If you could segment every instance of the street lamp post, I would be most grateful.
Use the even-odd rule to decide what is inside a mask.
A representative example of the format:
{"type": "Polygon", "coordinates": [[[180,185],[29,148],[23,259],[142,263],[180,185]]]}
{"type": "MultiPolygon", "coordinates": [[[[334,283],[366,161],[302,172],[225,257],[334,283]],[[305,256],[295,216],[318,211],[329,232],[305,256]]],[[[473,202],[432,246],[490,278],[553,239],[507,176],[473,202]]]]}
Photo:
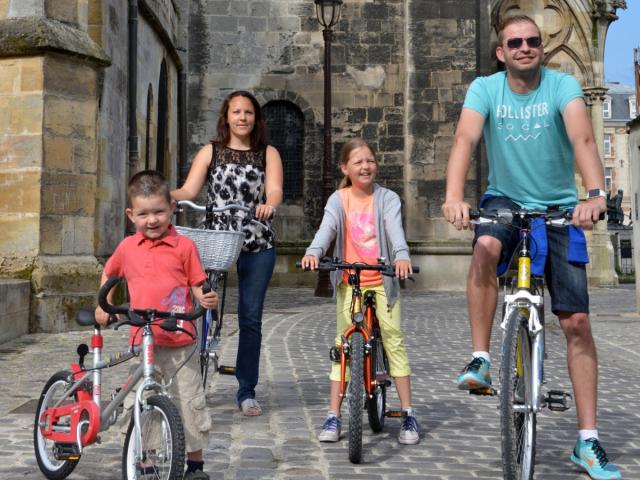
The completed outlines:
{"type": "MultiPolygon", "coordinates": [[[[322,188],[323,205],[325,204],[335,188],[334,169],[332,158],[332,147],[331,140],[332,118],[331,77],[331,45],[333,33],[332,29],[339,20],[343,0],[314,0],[316,11],[317,20],[323,28],[323,36],[325,45],[324,56],[324,146],[322,188]]],[[[328,272],[320,272],[315,292],[316,296],[327,297],[332,295],[328,272]]]]}

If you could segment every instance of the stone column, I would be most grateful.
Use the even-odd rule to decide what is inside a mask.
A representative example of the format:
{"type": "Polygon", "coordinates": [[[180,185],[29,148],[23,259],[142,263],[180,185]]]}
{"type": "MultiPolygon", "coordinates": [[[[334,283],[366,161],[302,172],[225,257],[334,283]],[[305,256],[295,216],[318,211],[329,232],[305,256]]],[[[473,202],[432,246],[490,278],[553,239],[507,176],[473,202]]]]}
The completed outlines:
{"type": "Polygon", "coordinates": [[[31,280],[31,331],[62,331],[73,325],[72,317],[78,305],[94,303],[101,269],[94,255],[94,245],[97,161],[96,135],[100,76],[109,59],[87,34],[87,0],[59,0],[55,2],[12,0],[0,3],[0,186],[0,227],[4,234],[0,240],[0,275],[31,280]]]}
{"type": "MultiPolygon", "coordinates": [[[[593,230],[587,233],[590,257],[590,262],[588,266],[589,283],[594,286],[613,285],[619,283],[614,267],[614,253],[607,229],[607,224],[606,220],[597,223],[593,230]]],[[[591,116],[594,133],[600,157],[603,158],[604,142],[603,103],[607,89],[600,87],[589,87],[583,89],[587,105],[591,116]]],[[[585,198],[586,194],[584,185],[581,176],[575,175],[579,198],[585,198]]]]}

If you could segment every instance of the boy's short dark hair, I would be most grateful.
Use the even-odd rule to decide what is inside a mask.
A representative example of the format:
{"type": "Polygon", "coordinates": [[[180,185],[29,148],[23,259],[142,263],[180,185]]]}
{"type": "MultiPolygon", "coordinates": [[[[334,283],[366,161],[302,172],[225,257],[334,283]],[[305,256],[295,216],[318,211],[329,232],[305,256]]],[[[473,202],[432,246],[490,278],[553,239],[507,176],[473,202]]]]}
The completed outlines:
{"type": "Polygon", "coordinates": [[[128,196],[129,206],[131,206],[131,198],[138,197],[164,196],[168,203],[171,203],[172,199],[170,193],[170,188],[168,182],[162,173],[154,170],[145,170],[135,174],[129,181],[127,190],[128,196]]]}

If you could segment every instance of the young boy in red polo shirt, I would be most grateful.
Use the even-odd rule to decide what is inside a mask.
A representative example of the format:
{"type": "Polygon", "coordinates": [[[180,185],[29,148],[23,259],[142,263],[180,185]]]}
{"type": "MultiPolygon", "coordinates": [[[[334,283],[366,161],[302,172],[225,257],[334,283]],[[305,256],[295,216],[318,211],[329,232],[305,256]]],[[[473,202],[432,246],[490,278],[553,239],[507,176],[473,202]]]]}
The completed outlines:
{"type": "MultiPolygon", "coordinates": [[[[126,278],[129,291],[131,307],[137,309],[151,308],[163,311],[187,312],[193,308],[192,294],[204,308],[215,308],[219,300],[215,292],[203,293],[202,286],[207,277],[203,270],[195,244],[188,238],[177,234],[170,221],[176,204],[171,198],[169,186],[162,173],[146,170],[133,176],[128,185],[129,206],[126,210],[126,214],[136,228],[136,234],[123,239],[107,262],[102,275],[101,285],[112,275],[126,278]]],[[[207,444],[211,421],[206,409],[205,401],[197,355],[193,355],[195,338],[183,332],[168,332],[157,326],[153,326],[154,344],[154,363],[166,380],[174,376],[169,391],[181,415],[184,429],[187,454],[187,469],[184,480],[208,480],[209,476],[203,472],[203,457],[202,450],[207,444]]],[[[105,326],[109,316],[99,306],[96,310],[96,320],[105,326]]],[[[141,343],[140,329],[131,327],[130,344],[141,343]]],[[[195,334],[195,328],[192,321],[177,325],[195,334]]],[[[132,408],[133,402],[127,398],[124,406],[132,408]]]]}

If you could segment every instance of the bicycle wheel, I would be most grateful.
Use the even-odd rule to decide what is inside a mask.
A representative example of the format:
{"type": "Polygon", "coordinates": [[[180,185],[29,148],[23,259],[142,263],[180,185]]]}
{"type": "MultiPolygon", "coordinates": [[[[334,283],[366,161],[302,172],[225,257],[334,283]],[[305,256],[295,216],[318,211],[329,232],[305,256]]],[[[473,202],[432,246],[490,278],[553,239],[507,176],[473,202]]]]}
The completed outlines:
{"type": "MultiPolygon", "coordinates": [[[[34,443],[35,453],[38,465],[45,477],[51,480],[57,480],[66,478],[75,468],[80,458],[73,460],[57,460],[55,451],[56,447],[55,442],[45,438],[40,429],[40,418],[43,412],[55,404],[62,398],[70,383],[68,380],[71,374],[69,371],[61,371],[54,374],[47,382],[41,394],[37,408],[35,417],[34,430],[34,443]]],[[[78,400],[74,394],[74,397],[64,401],[63,405],[71,404],[78,400]]]]}
{"type": "Polygon", "coordinates": [[[527,319],[523,313],[516,310],[511,313],[508,319],[502,350],[500,407],[501,419],[503,474],[505,479],[512,480],[529,480],[533,478],[535,458],[536,424],[536,413],[531,410],[532,401],[531,394],[532,377],[531,366],[531,342],[528,331],[527,319]]]}
{"type": "Polygon", "coordinates": [[[212,338],[211,338],[213,327],[217,318],[218,312],[217,310],[207,310],[201,319],[200,333],[201,337],[200,362],[201,373],[204,391],[206,390],[209,368],[211,361],[211,346],[212,338]]]}
{"type": "Polygon", "coordinates": [[[364,390],[363,377],[363,365],[364,343],[362,334],[359,332],[355,332],[351,335],[350,356],[350,368],[349,397],[349,458],[352,463],[360,463],[362,456],[362,421],[364,390]]]}
{"type": "Polygon", "coordinates": [[[136,445],[137,441],[134,434],[134,422],[132,417],[125,439],[123,454],[122,472],[124,480],[132,480],[142,478],[150,478],[166,480],[181,480],[184,473],[185,441],[183,427],[178,410],[168,397],[161,395],[153,395],[146,400],[146,405],[141,412],[141,457],[136,457],[136,445]]]}
{"type": "Polygon", "coordinates": [[[371,398],[367,398],[366,402],[369,424],[372,431],[376,433],[381,432],[384,426],[386,407],[386,395],[388,368],[388,363],[386,355],[384,351],[381,339],[378,334],[371,342],[372,349],[370,353],[371,357],[371,378],[376,381],[371,398]]]}

